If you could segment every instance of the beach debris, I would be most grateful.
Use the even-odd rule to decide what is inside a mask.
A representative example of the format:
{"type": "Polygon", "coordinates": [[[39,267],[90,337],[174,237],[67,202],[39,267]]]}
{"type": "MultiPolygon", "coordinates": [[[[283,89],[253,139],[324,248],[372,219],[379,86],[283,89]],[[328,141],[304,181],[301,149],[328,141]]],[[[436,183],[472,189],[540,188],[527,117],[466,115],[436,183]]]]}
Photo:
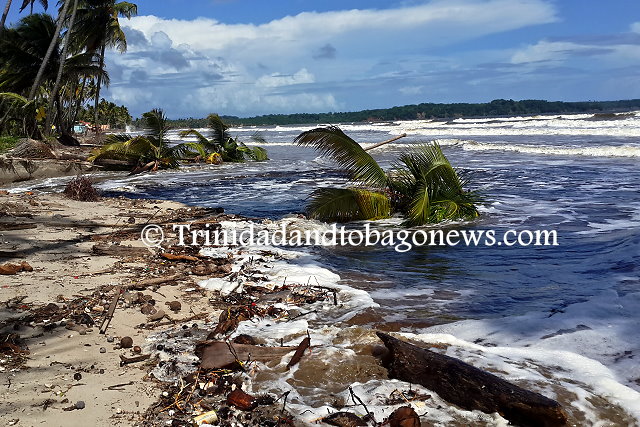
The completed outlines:
{"type": "Polygon", "coordinates": [[[148,316],[148,320],[149,322],[153,322],[158,321],[164,318],[166,314],[162,309],[158,309],[155,313],[153,313],[148,316]]]}
{"type": "Polygon", "coordinates": [[[256,399],[239,388],[228,394],[227,399],[228,404],[244,411],[250,411],[254,409],[257,405],[256,399]]]}
{"type": "Polygon", "coordinates": [[[122,337],[120,341],[120,347],[123,348],[131,348],[133,345],[133,340],[131,337],[127,336],[123,337],[122,337]]]}
{"type": "Polygon", "coordinates": [[[169,301],[171,302],[166,302],[167,307],[168,306],[170,310],[174,312],[178,312],[181,310],[182,306],[180,302],[178,301],[169,301]]]}
{"type": "Polygon", "coordinates": [[[26,261],[22,261],[22,262],[18,264],[8,263],[0,265],[0,275],[14,275],[22,271],[27,272],[32,272],[33,268],[26,261]]]}
{"type": "Polygon", "coordinates": [[[122,292],[122,286],[117,286],[115,289],[115,294],[110,304],[106,315],[103,319],[99,332],[101,334],[105,334],[108,327],[110,323],[116,308],[117,304],[122,292]]]}
{"type": "Polygon", "coordinates": [[[151,354],[147,354],[143,355],[136,356],[129,358],[123,355],[119,355],[121,360],[120,365],[122,366],[139,362],[149,359],[151,356],[151,354]]]}
{"type": "Polygon", "coordinates": [[[193,422],[197,425],[199,426],[205,424],[213,424],[217,423],[219,419],[216,411],[210,411],[203,414],[194,417],[193,422]]]}
{"type": "Polygon", "coordinates": [[[161,257],[172,261],[188,261],[195,262],[199,261],[199,258],[194,256],[186,255],[182,254],[178,255],[176,255],[166,252],[164,252],[160,254],[161,257]]]}
{"type": "Polygon", "coordinates": [[[93,182],[91,178],[83,175],[79,175],[67,183],[63,192],[69,199],[86,202],[94,202],[100,200],[100,196],[97,190],[93,186],[93,182]]]}
{"type": "Polygon", "coordinates": [[[307,330],[307,337],[304,338],[297,348],[292,358],[287,365],[287,370],[296,365],[302,358],[306,350],[310,348],[310,344],[311,340],[310,339],[309,333],[307,330]]]}
{"type": "Polygon", "coordinates": [[[93,254],[101,256],[124,257],[131,257],[135,258],[140,257],[144,257],[150,255],[150,250],[146,247],[137,247],[125,245],[118,245],[114,244],[110,245],[104,244],[97,244],[92,247],[93,254]]]}
{"type": "Polygon", "coordinates": [[[86,406],[84,401],[77,401],[75,404],[68,407],[63,408],[64,411],[83,410],[86,406]]]}
{"type": "Polygon", "coordinates": [[[281,359],[285,355],[292,351],[293,347],[267,347],[232,343],[221,341],[208,341],[196,345],[195,353],[199,357],[201,369],[233,369],[237,370],[242,368],[243,363],[250,361],[268,362],[281,359]]]}
{"type": "Polygon", "coordinates": [[[455,358],[413,345],[381,332],[376,333],[390,351],[389,359],[383,363],[388,372],[389,377],[421,385],[431,390],[447,401],[467,410],[479,410],[486,413],[498,413],[514,424],[524,426],[556,426],[567,425],[567,416],[559,403],[540,394],[524,389],[493,374],[484,371],[455,358]]]}
{"type": "Polygon", "coordinates": [[[367,426],[368,424],[362,419],[356,415],[352,413],[346,412],[336,412],[322,419],[323,422],[330,425],[341,427],[352,427],[367,426]]]}
{"type": "Polygon", "coordinates": [[[139,290],[143,290],[149,287],[154,286],[158,286],[163,284],[180,280],[185,277],[183,274],[177,274],[173,275],[156,278],[151,278],[140,281],[130,285],[127,289],[139,290]]]}
{"type": "Polygon", "coordinates": [[[395,410],[389,417],[386,422],[391,427],[420,427],[421,425],[420,418],[416,412],[412,407],[408,406],[404,406],[395,410]]]}

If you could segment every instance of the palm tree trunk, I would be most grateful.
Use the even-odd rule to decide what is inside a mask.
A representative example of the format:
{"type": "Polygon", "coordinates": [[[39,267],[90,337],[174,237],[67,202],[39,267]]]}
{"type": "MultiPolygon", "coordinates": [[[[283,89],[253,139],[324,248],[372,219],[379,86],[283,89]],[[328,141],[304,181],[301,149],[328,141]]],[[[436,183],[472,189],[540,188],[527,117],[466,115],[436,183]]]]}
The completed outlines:
{"type": "Polygon", "coordinates": [[[41,65],[29,94],[29,100],[33,100],[35,98],[36,92],[42,81],[46,67],[52,55],[60,34],[71,0],[65,0],[62,11],[58,17],[57,24],[54,36],[53,36],[46,54],[41,64],[41,65]]]}
{"type": "Polygon", "coordinates": [[[96,133],[99,133],[101,129],[99,121],[99,111],[98,109],[99,105],[100,95],[102,80],[102,73],[104,68],[105,62],[105,56],[106,44],[103,44],[101,47],[99,68],[99,72],[97,81],[96,92],[94,107],[94,125],[96,129],[96,133]]]}
{"type": "Polygon", "coordinates": [[[4,29],[5,24],[12,2],[12,0],[7,0],[6,6],[0,21],[0,35],[4,29]]]}
{"type": "MultiPolygon", "coordinates": [[[[77,10],[78,4],[78,0],[74,0],[74,5],[67,32],[65,39],[55,84],[53,90],[52,95],[49,100],[45,124],[45,132],[49,135],[51,127],[52,111],[54,99],[58,94],[61,84],[64,66],[66,61],[68,49],[70,43],[77,10]]],[[[62,128],[62,118],[58,116],[58,123],[62,128]]]]}

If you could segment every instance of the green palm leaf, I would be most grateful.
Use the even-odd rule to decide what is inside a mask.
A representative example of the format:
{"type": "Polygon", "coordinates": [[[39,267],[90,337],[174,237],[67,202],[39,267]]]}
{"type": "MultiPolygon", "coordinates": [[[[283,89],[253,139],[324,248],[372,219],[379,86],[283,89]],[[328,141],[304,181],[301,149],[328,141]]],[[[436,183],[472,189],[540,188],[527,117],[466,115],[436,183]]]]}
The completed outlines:
{"type": "Polygon", "coordinates": [[[342,167],[348,171],[353,179],[365,185],[382,189],[387,185],[387,175],[373,158],[355,141],[348,136],[338,126],[328,126],[330,127],[318,128],[305,132],[296,137],[295,141],[298,145],[314,147],[326,155],[331,157],[342,167]]]}
{"type": "Polygon", "coordinates": [[[324,221],[337,222],[345,222],[357,220],[371,220],[384,218],[388,218],[391,213],[391,207],[390,202],[387,196],[381,193],[355,188],[342,189],[334,188],[321,188],[316,190],[311,194],[308,206],[309,216],[312,218],[324,221]]]}

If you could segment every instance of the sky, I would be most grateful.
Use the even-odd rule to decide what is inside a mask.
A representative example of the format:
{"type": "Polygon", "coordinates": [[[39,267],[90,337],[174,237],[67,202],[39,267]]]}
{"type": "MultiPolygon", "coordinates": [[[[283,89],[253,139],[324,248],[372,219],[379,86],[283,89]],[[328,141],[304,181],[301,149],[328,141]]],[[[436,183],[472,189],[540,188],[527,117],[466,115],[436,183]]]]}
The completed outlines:
{"type": "MultiPolygon", "coordinates": [[[[212,112],[243,117],[276,113],[351,111],[427,102],[486,102],[496,99],[539,99],[573,101],[640,98],[640,2],[631,0],[321,0],[138,0],[138,17],[120,20],[128,39],[127,53],[107,52],[107,67],[112,84],[103,91],[106,99],[128,106],[134,116],[159,106],[172,118],[203,117],[212,112]]],[[[20,19],[15,4],[8,22],[20,19]]]]}

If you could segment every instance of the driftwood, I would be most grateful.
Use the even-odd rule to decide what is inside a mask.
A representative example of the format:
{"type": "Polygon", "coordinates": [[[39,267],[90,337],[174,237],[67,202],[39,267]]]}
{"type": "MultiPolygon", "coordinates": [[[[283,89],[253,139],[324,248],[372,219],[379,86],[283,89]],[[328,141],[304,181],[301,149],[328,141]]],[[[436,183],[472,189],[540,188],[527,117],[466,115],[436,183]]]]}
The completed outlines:
{"type": "Polygon", "coordinates": [[[160,254],[161,257],[172,261],[199,261],[198,257],[188,255],[180,254],[177,255],[165,252],[164,252],[160,254]]]}
{"type": "Polygon", "coordinates": [[[149,249],[145,247],[138,247],[115,245],[103,245],[99,244],[92,247],[92,252],[96,255],[104,256],[127,257],[139,257],[151,254],[150,253],[149,249]]]}
{"type": "Polygon", "coordinates": [[[127,289],[139,290],[143,290],[147,288],[147,287],[159,285],[170,282],[176,281],[184,278],[184,274],[177,274],[163,277],[146,279],[135,283],[128,286],[127,289]]]}
{"type": "Polygon", "coordinates": [[[370,147],[364,149],[364,151],[368,151],[379,147],[390,143],[405,137],[408,135],[405,133],[398,136],[382,142],[376,144],[370,147]]]}
{"type": "Polygon", "coordinates": [[[287,365],[287,370],[294,366],[301,360],[303,356],[305,351],[310,347],[310,335],[304,338],[297,348],[291,360],[287,365]]]}
{"type": "Polygon", "coordinates": [[[105,334],[108,327],[111,321],[121,295],[122,286],[117,286],[115,290],[116,290],[115,294],[111,302],[108,310],[106,315],[103,319],[100,329],[99,334],[105,334]]]}
{"type": "Polygon", "coordinates": [[[195,353],[200,358],[201,362],[200,367],[203,369],[225,369],[237,367],[241,363],[249,361],[257,361],[265,363],[276,360],[278,361],[285,355],[294,349],[291,347],[264,347],[260,346],[231,343],[220,341],[207,341],[197,345],[195,353]]]}
{"type": "Polygon", "coordinates": [[[378,331],[377,336],[383,341],[390,353],[383,358],[383,363],[387,369],[390,377],[405,381],[422,385],[435,392],[442,398],[466,410],[479,410],[486,413],[498,413],[515,425],[538,427],[564,426],[567,422],[566,416],[559,403],[540,394],[524,389],[497,376],[474,367],[458,359],[415,346],[378,331]]]}
{"type": "Polygon", "coordinates": [[[33,229],[37,228],[37,224],[35,223],[6,223],[2,222],[4,223],[0,223],[0,231],[25,230],[28,229],[33,229]]]}

